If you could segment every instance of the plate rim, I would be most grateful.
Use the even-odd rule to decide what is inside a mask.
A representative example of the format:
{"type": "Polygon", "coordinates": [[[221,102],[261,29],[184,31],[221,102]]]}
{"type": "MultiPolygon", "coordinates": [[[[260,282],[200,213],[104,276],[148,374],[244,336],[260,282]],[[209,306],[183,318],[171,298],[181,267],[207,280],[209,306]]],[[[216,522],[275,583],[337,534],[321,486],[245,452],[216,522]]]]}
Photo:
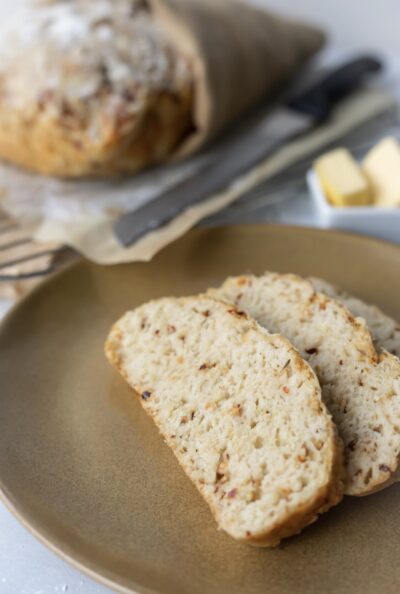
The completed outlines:
{"type": "MultiPolygon", "coordinates": [[[[111,571],[103,570],[101,566],[96,564],[91,565],[79,559],[79,555],[65,550],[66,547],[59,544],[43,529],[36,525],[35,519],[16,502],[4,483],[0,474],[0,502],[23,527],[43,545],[58,557],[80,572],[102,585],[121,594],[161,594],[158,590],[150,589],[134,582],[135,590],[130,586],[123,585],[119,576],[111,571]]],[[[194,228],[158,252],[150,262],[154,261],[157,256],[174,243],[184,239],[189,235],[201,235],[210,231],[217,232],[228,228],[231,230],[262,229],[266,230],[270,227],[283,229],[296,233],[306,233],[318,235],[324,235],[328,234],[339,239],[345,238],[376,245],[383,245],[400,253],[400,244],[367,235],[334,229],[326,229],[302,225],[294,225],[265,222],[261,223],[246,223],[228,224],[194,228]]],[[[81,256],[79,258],[69,263],[42,281],[21,298],[7,313],[0,322],[0,335],[4,332],[6,327],[25,305],[41,291],[45,291],[48,285],[52,285],[59,278],[75,269],[87,264],[101,268],[104,267],[81,256]]],[[[104,266],[126,266],[132,264],[140,264],[144,265],[148,262],[124,262],[122,263],[104,266]]]]}

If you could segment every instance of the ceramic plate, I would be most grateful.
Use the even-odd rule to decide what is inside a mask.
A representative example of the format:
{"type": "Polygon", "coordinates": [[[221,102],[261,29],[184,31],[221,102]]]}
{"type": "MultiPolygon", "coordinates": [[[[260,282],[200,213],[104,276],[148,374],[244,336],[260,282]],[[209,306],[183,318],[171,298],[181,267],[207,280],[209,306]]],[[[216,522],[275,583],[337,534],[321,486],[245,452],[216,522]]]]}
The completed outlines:
{"type": "Polygon", "coordinates": [[[259,549],[237,543],[217,530],[210,512],[123,381],[107,363],[103,354],[103,342],[112,323],[126,310],[155,297],[196,293],[221,281],[227,275],[247,272],[262,273],[265,269],[323,276],[362,298],[379,304],[384,310],[400,319],[400,247],[352,235],[307,229],[262,225],[252,225],[194,231],[164,250],[151,263],[101,267],[81,261],[46,282],[13,310],[0,329],[0,479],[3,499],[20,520],[54,551],[118,591],[165,594],[377,594],[399,593],[400,585],[400,485],[366,498],[348,498],[313,525],[275,549],[259,549]]]}

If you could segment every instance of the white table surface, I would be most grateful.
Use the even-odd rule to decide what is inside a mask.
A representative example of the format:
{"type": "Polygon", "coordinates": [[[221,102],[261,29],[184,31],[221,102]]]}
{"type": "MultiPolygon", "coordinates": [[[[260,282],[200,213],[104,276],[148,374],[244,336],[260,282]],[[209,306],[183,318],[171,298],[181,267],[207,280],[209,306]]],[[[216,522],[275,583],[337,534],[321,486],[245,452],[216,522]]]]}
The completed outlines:
{"type": "MultiPolygon", "coordinates": [[[[351,51],[377,50],[390,61],[389,82],[394,79],[395,72],[400,70],[400,59],[396,57],[398,50],[398,24],[400,20],[400,0],[355,0],[351,2],[347,0],[300,0],[252,0],[253,2],[278,9],[295,16],[306,18],[325,27],[331,33],[331,44],[322,58],[327,61],[351,51]]],[[[25,530],[0,503],[0,594],[110,594],[111,590],[99,585],[74,569],[48,550],[25,530]]],[[[0,21],[24,2],[24,0],[0,0],[0,21]]],[[[6,311],[7,303],[0,301],[0,316],[6,311]]],[[[303,218],[307,219],[307,212],[305,208],[303,218]]],[[[308,220],[302,220],[303,225],[308,220]]]]}

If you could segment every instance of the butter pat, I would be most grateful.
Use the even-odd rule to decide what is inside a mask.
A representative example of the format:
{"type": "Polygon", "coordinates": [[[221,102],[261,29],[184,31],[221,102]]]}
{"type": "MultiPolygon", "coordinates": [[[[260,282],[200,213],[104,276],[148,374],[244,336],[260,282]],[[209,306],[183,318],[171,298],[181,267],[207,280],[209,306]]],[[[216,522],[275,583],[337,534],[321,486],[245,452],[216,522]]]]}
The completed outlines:
{"type": "Polygon", "coordinates": [[[374,192],[375,200],[377,206],[392,207],[400,206],[400,145],[396,139],[388,137],[381,141],[371,149],[364,159],[363,164],[363,168],[370,182],[374,192]]]}
{"type": "Polygon", "coordinates": [[[350,206],[361,206],[370,204],[372,201],[372,191],[367,177],[364,173],[362,169],[354,159],[348,150],[342,148],[337,149],[325,154],[315,161],[314,168],[323,190],[329,202],[335,206],[343,207],[350,206]]]}

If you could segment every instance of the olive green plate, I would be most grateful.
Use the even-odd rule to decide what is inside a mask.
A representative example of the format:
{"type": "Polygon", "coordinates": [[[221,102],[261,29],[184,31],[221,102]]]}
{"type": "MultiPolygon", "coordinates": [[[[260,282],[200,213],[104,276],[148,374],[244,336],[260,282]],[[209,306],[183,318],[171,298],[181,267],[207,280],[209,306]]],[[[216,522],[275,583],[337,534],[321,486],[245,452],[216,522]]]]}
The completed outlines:
{"type": "Polygon", "coordinates": [[[151,263],[101,267],[81,261],[44,283],[11,312],[0,329],[0,480],[3,499],[19,519],[47,545],[80,568],[119,591],[165,594],[384,594],[400,592],[400,485],[364,499],[347,499],[312,526],[275,549],[258,549],[240,544],[218,531],[205,503],[180,468],[124,382],[103,358],[103,342],[112,323],[127,309],[159,296],[195,293],[221,281],[226,275],[267,269],[323,276],[362,298],[379,304],[384,310],[400,319],[400,247],[352,235],[280,226],[248,225],[192,232],[163,251],[151,263]]]}

